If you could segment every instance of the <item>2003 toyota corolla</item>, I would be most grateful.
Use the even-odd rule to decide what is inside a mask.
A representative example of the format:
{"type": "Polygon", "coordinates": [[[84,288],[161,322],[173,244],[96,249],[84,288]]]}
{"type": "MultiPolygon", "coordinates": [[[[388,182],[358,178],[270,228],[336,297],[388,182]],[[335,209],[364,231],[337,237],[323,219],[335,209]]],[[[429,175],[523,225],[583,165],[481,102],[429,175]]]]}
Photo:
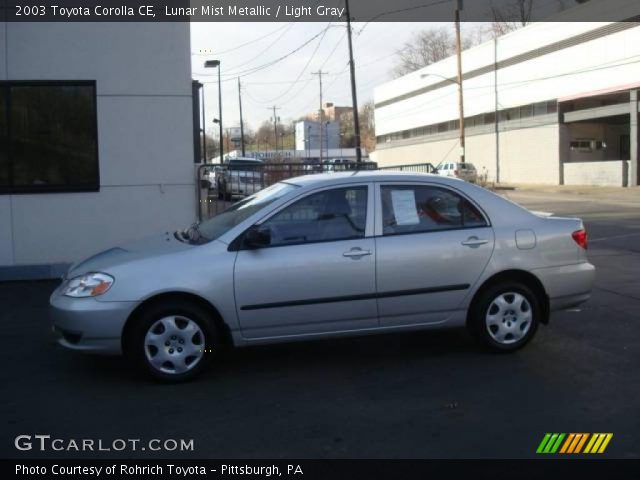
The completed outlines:
{"type": "Polygon", "coordinates": [[[588,300],[596,270],[586,259],[587,236],[580,219],[541,217],[485,189],[459,180],[433,175],[363,171],[350,173],[309,175],[278,183],[245,199],[215,217],[187,229],[107,250],[73,266],[51,297],[54,326],[64,347],[87,352],[123,353],[150,375],[164,380],[185,380],[200,372],[222,344],[244,345],[407,330],[466,326],[483,345],[497,351],[515,351],[533,338],[539,323],[548,323],[550,311],[574,306],[588,300]]]}

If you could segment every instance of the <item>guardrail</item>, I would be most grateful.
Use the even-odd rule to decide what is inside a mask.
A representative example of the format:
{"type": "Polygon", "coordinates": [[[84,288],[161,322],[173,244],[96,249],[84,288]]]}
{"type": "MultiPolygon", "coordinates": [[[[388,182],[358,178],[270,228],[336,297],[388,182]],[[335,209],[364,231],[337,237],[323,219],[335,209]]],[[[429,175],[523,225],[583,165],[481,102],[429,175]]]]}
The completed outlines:
{"type": "Polygon", "coordinates": [[[198,187],[199,220],[209,218],[226,209],[235,201],[255,193],[273,184],[289,178],[312,174],[331,173],[365,170],[395,170],[425,173],[432,173],[436,171],[432,164],[428,163],[379,168],[375,162],[318,164],[310,163],[272,163],[256,164],[252,162],[240,162],[220,165],[216,164],[205,164],[200,166],[198,170],[199,188],[198,187]]]}

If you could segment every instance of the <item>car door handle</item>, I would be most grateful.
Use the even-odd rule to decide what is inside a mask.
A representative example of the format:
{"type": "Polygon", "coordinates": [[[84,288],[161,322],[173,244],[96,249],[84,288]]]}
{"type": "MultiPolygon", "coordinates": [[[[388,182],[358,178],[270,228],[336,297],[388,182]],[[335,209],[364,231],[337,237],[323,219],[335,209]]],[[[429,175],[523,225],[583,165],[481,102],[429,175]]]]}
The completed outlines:
{"type": "Polygon", "coordinates": [[[461,243],[462,245],[470,247],[476,247],[489,243],[489,240],[485,239],[479,239],[478,237],[473,236],[469,238],[461,243]]]}
{"type": "Polygon", "coordinates": [[[354,248],[349,251],[343,253],[343,256],[349,258],[353,258],[358,259],[364,256],[367,256],[372,254],[370,250],[363,250],[359,248],[354,248]]]}

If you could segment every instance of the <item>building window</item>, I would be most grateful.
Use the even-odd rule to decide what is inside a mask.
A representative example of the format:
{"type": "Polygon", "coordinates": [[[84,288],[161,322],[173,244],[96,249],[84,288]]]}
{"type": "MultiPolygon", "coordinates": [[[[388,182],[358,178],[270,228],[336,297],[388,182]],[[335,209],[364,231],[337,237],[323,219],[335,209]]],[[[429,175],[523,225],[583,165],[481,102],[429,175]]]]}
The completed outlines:
{"type": "Polygon", "coordinates": [[[570,142],[570,150],[577,151],[585,153],[591,153],[593,150],[593,145],[596,141],[589,139],[581,139],[579,140],[574,140],[570,142]]]}
{"type": "Polygon", "coordinates": [[[96,89],[94,81],[42,81],[0,82],[0,193],[35,193],[81,191],[97,191],[99,186],[97,139],[96,89]]]}

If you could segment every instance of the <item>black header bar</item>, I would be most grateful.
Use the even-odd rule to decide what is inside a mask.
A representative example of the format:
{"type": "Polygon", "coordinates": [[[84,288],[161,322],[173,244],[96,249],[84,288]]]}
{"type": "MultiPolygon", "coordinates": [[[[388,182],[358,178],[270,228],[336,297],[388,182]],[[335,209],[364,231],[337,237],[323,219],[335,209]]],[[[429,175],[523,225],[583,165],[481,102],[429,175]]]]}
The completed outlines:
{"type": "MultiPolygon", "coordinates": [[[[0,21],[19,22],[253,22],[324,22],[344,20],[345,11],[344,0],[98,0],[93,1],[73,0],[0,0],[0,21]]],[[[450,0],[350,0],[352,20],[356,22],[442,22],[451,21],[458,1],[450,0]]],[[[544,21],[578,22],[599,21],[632,21],[640,15],[640,3],[636,0],[566,0],[562,2],[533,2],[531,12],[527,12],[527,22],[544,21]]],[[[467,0],[462,3],[461,20],[468,22],[490,22],[498,18],[518,22],[522,14],[514,9],[514,0],[467,0]]]]}

